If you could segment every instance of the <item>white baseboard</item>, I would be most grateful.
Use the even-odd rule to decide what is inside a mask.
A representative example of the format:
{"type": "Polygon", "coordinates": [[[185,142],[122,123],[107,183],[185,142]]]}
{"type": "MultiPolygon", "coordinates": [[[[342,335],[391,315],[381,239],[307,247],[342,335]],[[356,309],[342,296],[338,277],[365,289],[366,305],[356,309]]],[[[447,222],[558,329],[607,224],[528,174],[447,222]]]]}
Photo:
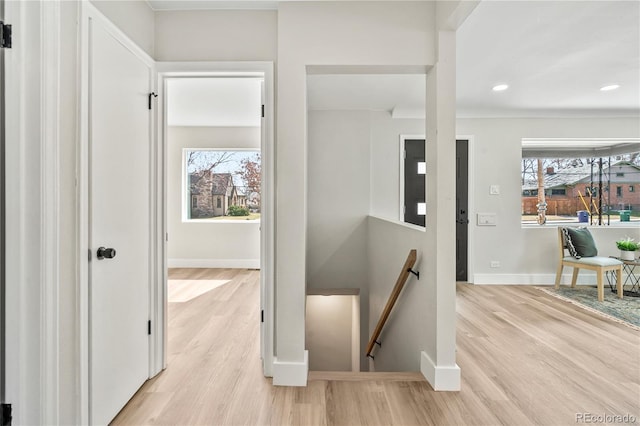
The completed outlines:
{"type": "Polygon", "coordinates": [[[167,263],[169,268],[228,268],[251,269],[260,269],[260,259],[168,259],[167,263]]]}
{"type": "Polygon", "coordinates": [[[427,352],[421,351],[421,358],[420,371],[426,379],[436,391],[459,391],[461,387],[461,373],[460,369],[457,365],[453,366],[436,366],[426,353],[427,352]]]}
{"type": "MultiPolygon", "coordinates": [[[[473,279],[473,284],[480,285],[554,285],[555,281],[555,274],[474,274],[473,279]]],[[[578,284],[587,285],[596,284],[596,278],[595,274],[585,271],[581,271],[578,278],[578,284]]],[[[561,284],[570,284],[572,275],[570,274],[563,274],[561,278],[561,284]]],[[[573,269],[568,268],[570,272],[573,269]]]]}
{"type": "Polygon", "coordinates": [[[277,357],[274,357],[273,368],[273,385],[278,386],[299,386],[303,387],[307,385],[308,369],[308,351],[304,350],[304,360],[301,362],[290,362],[278,361],[277,357]]]}

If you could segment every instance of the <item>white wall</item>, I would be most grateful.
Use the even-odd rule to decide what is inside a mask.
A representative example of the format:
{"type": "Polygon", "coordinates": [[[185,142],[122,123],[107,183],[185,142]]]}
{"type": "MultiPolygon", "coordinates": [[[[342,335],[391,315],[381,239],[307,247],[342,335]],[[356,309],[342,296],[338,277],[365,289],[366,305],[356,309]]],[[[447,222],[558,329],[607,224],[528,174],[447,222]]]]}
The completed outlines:
{"type": "Polygon", "coordinates": [[[299,377],[297,384],[306,384],[304,332],[306,258],[306,204],[307,186],[306,149],[306,67],[310,65],[376,65],[389,66],[406,65],[425,66],[433,63],[435,54],[434,33],[435,4],[428,2],[285,2],[280,5],[278,13],[278,76],[277,211],[276,226],[278,233],[276,244],[276,361],[274,365],[274,384],[287,384],[278,377],[299,377]]]}
{"type": "Polygon", "coordinates": [[[154,58],[154,51],[155,39],[154,35],[155,20],[155,16],[154,12],[146,1],[142,0],[122,0],[118,1],[106,0],[91,0],[92,4],[113,23],[150,56],[154,58]]]}
{"type": "MultiPolygon", "coordinates": [[[[477,283],[534,284],[552,284],[557,262],[555,227],[521,227],[521,186],[520,182],[521,138],[549,138],[640,137],[640,120],[635,118],[569,118],[501,119],[457,119],[457,135],[473,135],[474,171],[472,178],[475,188],[472,194],[475,212],[470,212],[470,226],[475,227],[475,234],[473,267],[475,276],[469,278],[477,283]],[[497,227],[475,226],[476,212],[489,212],[497,214],[497,227]],[[489,195],[489,185],[500,185],[500,195],[489,195]],[[489,268],[492,260],[500,261],[500,268],[489,268]]],[[[636,227],[616,227],[605,229],[592,229],[602,255],[614,255],[617,249],[612,243],[619,237],[627,235],[640,239],[640,229],[636,227]]]]}
{"type": "Polygon", "coordinates": [[[195,11],[157,11],[155,25],[155,59],[159,61],[275,61],[277,54],[277,26],[278,16],[276,11],[193,10],[195,11]]]}
{"type": "Polygon", "coordinates": [[[352,371],[352,328],[354,309],[353,299],[358,296],[346,295],[308,295],[307,299],[306,314],[306,339],[309,352],[309,369],[316,371],[352,371]]]}
{"type": "Polygon", "coordinates": [[[368,111],[313,111],[309,113],[308,133],[308,175],[307,248],[307,284],[309,288],[366,288],[366,219],[369,213],[369,175],[370,119],[368,111]]]}
{"type": "Polygon", "coordinates": [[[392,220],[400,220],[399,214],[400,192],[400,135],[426,135],[426,124],[424,119],[392,119],[390,113],[378,111],[372,113],[371,148],[371,196],[370,215],[392,220]]]}
{"type": "MultiPolygon", "coordinates": [[[[365,347],[368,331],[367,233],[366,223],[369,212],[370,177],[370,146],[371,120],[369,111],[310,111],[308,115],[308,164],[307,257],[307,287],[312,288],[360,288],[361,316],[361,346],[365,347]]],[[[361,351],[360,366],[367,367],[366,359],[361,351]]],[[[315,359],[316,355],[310,353],[310,360],[315,359]]]]}
{"type": "Polygon", "coordinates": [[[371,364],[376,371],[420,371],[420,355],[421,351],[432,350],[432,343],[435,339],[435,331],[426,325],[433,320],[433,312],[429,312],[425,307],[427,300],[432,297],[432,293],[424,279],[424,266],[426,262],[422,261],[425,255],[421,249],[426,232],[404,224],[373,217],[369,217],[367,227],[369,236],[368,247],[369,258],[368,262],[369,276],[370,308],[369,331],[374,329],[411,249],[418,249],[418,258],[413,270],[418,271],[423,270],[421,280],[416,279],[415,275],[410,275],[380,337],[381,347],[374,347],[375,360],[371,364]]]}
{"type": "Polygon", "coordinates": [[[169,127],[167,132],[168,150],[168,187],[168,259],[170,267],[219,267],[258,268],[260,256],[260,224],[237,221],[233,223],[206,223],[190,221],[182,222],[182,148],[249,148],[260,149],[260,127],[169,127]]]}

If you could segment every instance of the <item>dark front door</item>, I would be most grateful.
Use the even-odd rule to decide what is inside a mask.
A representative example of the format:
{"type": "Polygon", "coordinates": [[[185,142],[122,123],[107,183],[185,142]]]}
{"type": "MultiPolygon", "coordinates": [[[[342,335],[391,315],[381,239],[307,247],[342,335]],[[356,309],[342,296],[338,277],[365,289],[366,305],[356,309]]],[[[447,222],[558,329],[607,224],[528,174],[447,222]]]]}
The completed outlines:
{"type": "Polygon", "coordinates": [[[404,177],[404,222],[410,223],[421,226],[425,226],[426,205],[425,200],[426,193],[425,188],[425,175],[426,171],[425,154],[425,140],[413,139],[406,139],[405,144],[404,177]]]}
{"type": "Polygon", "coordinates": [[[456,143],[456,281],[467,281],[468,245],[468,147],[468,140],[457,140],[456,143]]]}

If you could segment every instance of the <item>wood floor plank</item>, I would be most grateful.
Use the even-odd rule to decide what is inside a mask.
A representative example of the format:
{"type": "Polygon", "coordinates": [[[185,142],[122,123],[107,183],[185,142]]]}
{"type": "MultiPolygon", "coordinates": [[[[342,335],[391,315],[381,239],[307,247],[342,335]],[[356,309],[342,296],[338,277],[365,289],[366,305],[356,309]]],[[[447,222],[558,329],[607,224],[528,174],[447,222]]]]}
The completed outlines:
{"type": "Polygon", "coordinates": [[[530,286],[489,286],[457,285],[457,362],[462,372],[462,390],[458,392],[436,392],[416,372],[392,373],[369,373],[310,372],[308,387],[273,387],[270,379],[263,377],[259,350],[259,271],[226,269],[180,269],[170,270],[170,282],[180,282],[180,289],[174,293],[180,302],[169,302],[168,369],[145,384],[112,423],[119,425],[407,425],[573,425],[578,413],[633,415],[640,420],[640,332],[558,299],[530,286]],[[202,287],[188,288],[190,283],[199,281],[229,281],[202,292],[202,287]]]}

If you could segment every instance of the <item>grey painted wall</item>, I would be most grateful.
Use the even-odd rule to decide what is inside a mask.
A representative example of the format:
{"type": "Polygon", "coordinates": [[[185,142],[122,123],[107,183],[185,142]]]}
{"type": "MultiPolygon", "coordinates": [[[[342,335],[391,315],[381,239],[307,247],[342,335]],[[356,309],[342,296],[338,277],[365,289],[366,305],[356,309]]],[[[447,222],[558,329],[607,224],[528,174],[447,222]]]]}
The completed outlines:
{"type": "MultiPolygon", "coordinates": [[[[308,116],[308,166],[307,255],[307,287],[312,288],[360,288],[361,316],[361,346],[366,345],[368,317],[367,248],[367,234],[366,223],[369,212],[370,164],[369,156],[371,123],[369,111],[311,111],[308,116]]],[[[366,360],[363,356],[360,365],[366,367],[366,360]]]]}
{"type": "Polygon", "coordinates": [[[309,369],[316,371],[351,371],[352,365],[352,344],[353,300],[358,296],[336,295],[329,296],[319,295],[308,295],[307,299],[306,314],[306,341],[309,352],[309,369]]]}
{"type": "MultiPolygon", "coordinates": [[[[434,298],[424,279],[418,280],[411,274],[380,336],[381,346],[374,348],[375,362],[370,364],[377,371],[420,371],[420,352],[427,350],[429,339],[435,339],[435,334],[424,334],[430,329],[425,325],[429,323],[430,314],[425,307],[426,301],[434,298]]],[[[426,232],[413,227],[382,219],[371,217],[367,221],[369,264],[369,330],[373,331],[411,249],[418,249],[418,259],[413,269],[422,272],[429,262],[423,260],[425,255],[421,249],[426,232]]]]}
{"type": "Polygon", "coordinates": [[[182,220],[182,149],[187,148],[249,148],[260,149],[260,127],[169,127],[167,135],[168,151],[168,180],[167,185],[168,207],[168,230],[169,234],[168,255],[169,265],[183,267],[189,264],[194,266],[227,267],[259,267],[260,251],[260,224],[237,221],[233,223],[205,223],[182,220]]]}
{"type": "Polygon", "coordinates": [[[277,11],[227,10],[196,10],[192,11],[156,11],[155,38],[156,43],[155,56],[156,60],[163,61],[277,61],[277,28],[278,18],[277,11]]]}

